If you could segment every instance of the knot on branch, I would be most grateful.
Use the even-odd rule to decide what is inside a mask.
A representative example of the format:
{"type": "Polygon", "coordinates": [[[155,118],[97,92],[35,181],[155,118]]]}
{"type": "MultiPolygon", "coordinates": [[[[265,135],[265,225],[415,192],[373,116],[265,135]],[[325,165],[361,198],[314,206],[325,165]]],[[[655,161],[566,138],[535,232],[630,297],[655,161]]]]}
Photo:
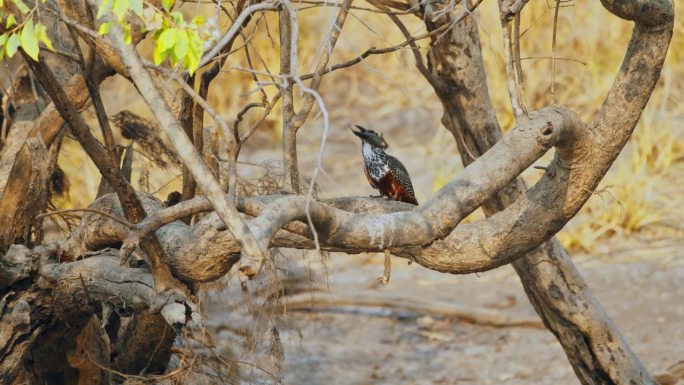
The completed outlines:
{"type": "Polygon", "coordinates": [[[436,92],[440,98],[446,99],[450,99],[460,94],[467,93],[466,96],[467,98],[471,93],[462,83],[458,82],[451,78],[442,76],[436,76],[435,78],[434,87],[436,92]]]}
{"type": "Polygon", "coordinates": [[[547,149],[551,147],[556,141],[557,137],[557,130],[554,129],[554,125],[551,121],[547,121],[545,125],[540,127],[537,139],[538,143],[542,146],[547,149]]]}
{"type": "Polygon", "coordinates": [[[501,4],[501,12],[500,17],[502,21],[507,22],[520,13],[529,0],[504,0],[501,4]]]}

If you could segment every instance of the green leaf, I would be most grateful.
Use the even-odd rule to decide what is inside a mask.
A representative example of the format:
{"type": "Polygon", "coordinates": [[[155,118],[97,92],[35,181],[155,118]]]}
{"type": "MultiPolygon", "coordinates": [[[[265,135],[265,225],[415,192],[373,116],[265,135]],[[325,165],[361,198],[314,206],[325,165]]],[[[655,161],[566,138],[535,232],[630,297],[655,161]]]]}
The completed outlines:
{"type": "Polygon", "coordinates": [[[117,19],[121,22],[124,18],[125,14],[129,9],[129,1],[127,0],[114,0],[112,10],[117,19]]]}
{"type": "Polygon", "coordinates": [[[10,28],[15,25],[17,25],[17,22],[15,16],[12,14],[10,14],[7,19],[6,24],[6,28],[10,28]]]}
{"type": "Polygon", "coordinates": [[[112,8],[112,0],[103,0],[103,1],[99,8],[97,13],[96,18],[99,19],[104,15],[110,12],[112,8]]]}
{"type": "Polygon", "coordinates": [[[22,14],[29,12],[30,10],[22,0],[13,0],[13,2],[22,14]]]}
{"type": "Polygon", "coordinates": [[[131,27],[129,24],[125,24],[124,27],[123,32],[124,30],[124,42],[125,44],[129,44],[132,42],[131,27]]]}
{"type": "Polygon", "coordinates": [[[172,57],[177,61],[183,59],[186,55],[188,51],[189,44],[189,40],[186,31],[181,30],[177,30],[176,37],[176,43],[174,46],[172,57]]]}
{"type": "Polygon", "coordinates": [[[201,39],[195,34],[192,34],[189,36],[190,40],[189,49],[184,62],[185,66],[191,75],[197,70],[203,50],[202,47],[203,44],[201,39]]]}
{"type": "Polygon", "coordinates": [[[15,33],[11,35],[10,35],[6,44],[6,51],[8,58],[12,58],[17,51],[18,47],[19,47],[20,43],[19,35],[15,33]]]}
{"type": "Polygon", "coordinates": [[[141,17],[142,17],[143,13],[143,0],[129,0],[131,10],[137,15],[141,17]]]}
{"type": "Polygon", "coordinates": [[[174,46],[176,43],[177,34],[176,33],[177,29],[169,28],[162,31],[157,40],[157,46],[162,52],[174,46]]]}
{"type": "Polygon", "coordinates": [[[52,43],[50,39],[47,34],[45,25],[41,24],[37,24],[35,27],[35,36],[37,40],[41,42],[48,48],[54,52],[54,48],[52,43]]]}
{"type": "Polygon", "coordinates": [[[175,0],[162,0],[162,6],[168,13],[170,10],[173,6],[175,2],[175,0]]]}
{"type": "Polygon", "coordinates": [[[33,60],[38,61],[39,47],[35,32],[33,22],[31,18],[25,24],[22,30],[20,39],[21,41],[21,46],[28,56],[30,56],[33,60]]]}

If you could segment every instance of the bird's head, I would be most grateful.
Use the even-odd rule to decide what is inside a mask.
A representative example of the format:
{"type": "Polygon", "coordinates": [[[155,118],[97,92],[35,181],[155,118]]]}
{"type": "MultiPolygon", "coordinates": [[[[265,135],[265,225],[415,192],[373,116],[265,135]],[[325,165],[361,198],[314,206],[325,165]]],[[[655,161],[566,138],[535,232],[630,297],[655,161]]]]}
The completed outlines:
{"type": "Polygon", "coordinates": [[[353,127],[351,131],[363,141],[368,143],[372,146],[377,147],[384,149],[388,148],[388,144],[384,139],[382,134],[378,135],[374,130],[366,129],[360,126],[356,125],[355,127],[359,130],[358,131],[354,131],[353,127]]]}

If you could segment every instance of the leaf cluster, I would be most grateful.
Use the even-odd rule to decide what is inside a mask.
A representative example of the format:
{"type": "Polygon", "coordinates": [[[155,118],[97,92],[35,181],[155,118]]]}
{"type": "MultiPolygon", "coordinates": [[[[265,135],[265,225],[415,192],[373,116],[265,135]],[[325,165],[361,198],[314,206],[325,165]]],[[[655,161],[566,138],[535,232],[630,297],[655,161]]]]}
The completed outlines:
{"type": "Polygon", "coordinates": [[[114,20],[105,21],[100,26],[98,31],[99,35],[107,35],[115,21],[123,27],[125,42],[130,43],[131,25],[127,16],[131,14],[142,22],[143,32],[151,32],[156,43],[153,55],[153,60],[156,66],[169,59],[172,66],[180,65],[192,74],[197,70],[204,47],[210,44],[217,37],[217,29],[214,23],[208,23],[203,16],[196,16],[188,23],[181,12],[173,9],[176,0],[162,0],[162,9],[150,5],[145,7],[142,0],[104,0],[97,13],[97,19],[103,18],[111,12],[114,16],[114,20]]]}
{"type": "MultiPolygon", "coordinates": [[[[34,60],[38,61],[39,47],[39,43],[43,43],[49,49],[53,50],[53,46],[51,41],[47,34],[47,30],[44,24],[34,22],[34,18],[36,14],[37,5],[30,9],[22,0],[0,0],[0,60],[6,57],[11,58],[16,54],[19,48],[23,49],[26,54],[34,60]]],[[[40,0],[44,3],[47,0],[40,0]]]]}

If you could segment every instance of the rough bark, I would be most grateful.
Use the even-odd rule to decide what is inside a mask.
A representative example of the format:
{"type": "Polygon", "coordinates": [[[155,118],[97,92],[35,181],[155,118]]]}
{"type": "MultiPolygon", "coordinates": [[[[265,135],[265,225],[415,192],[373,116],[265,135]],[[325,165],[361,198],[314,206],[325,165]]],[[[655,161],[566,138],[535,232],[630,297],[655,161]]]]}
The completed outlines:
{"type": "MultiPolygon", "coordinates": [[[[581,382],[585,384],[611,383],[655,383],[648,372],[631,350],[615,325],[591,292],[568,256],[556,239],[552,239],[512,263],[533,305],[549,330],[556,335],[581,382]]],[[[435,42],[430,53],[433,71],[445,82],[457,85],[452,95],[440,95],[444,108],[443,124],[455,137],[464,166],[470,164],[502,137],[488,93],[476,22],[470,17],[456,25],[449,37],[435,42]]],[[[609,167],[631,132],[651,92],[661,68],[669,40],[670,18],[665,5],[652,10],[660,17],[659,31],[644,38],[643,25],[637,27],[623,67],[594,127],[604,121],[604,127],[599,130],[601,143],[610,144],[610,150],[597,166],[609,167]],[[612,122],[606,123],[604,117],[612,112],[630,111],[613,116],[612,122]],[[625,87],[628,80],[630,96],[625,99],[625,87]],[[639,71],[631,70],[634,63],[638,63],[639,71]]],[[[524,193],[526,187],[523,181],[519,178],[484,206],[485,213],[490,216],[510,205],[524,193]]],[[[428,27],[435,29],[436,25],[428,23],[428,27]]]]}
{"type": "Polygon", "coordinates": [[[160,314],[151,314],[145,310],[137,312],[128,323],[116,350],[120,353],[114,360],[117,368],[126,373],[144,374],[157,373],[162,373],[167,366],[170,356],[170,349],[176,336],[175,331],[169,326],[160,314]]]}
{"type": "Polygon", "coordinates": [[[283,186],[285,190],[292,193],[299,194],[299,168],[297,156],[297,145],[296,140],[297,128],[295,127],[294,94],[294,81],[290,76],[292,72],[291,63],[292,31],[292,26],[289,14],[284,10],[279,13],[280,62],[280,74],[284,77],[281,89],[282,99],[282,145],[284,176],[283,186]]]}
{"type": "MultiPolygon", "coordinates": [[[[48,93],[55,104],[59,107],[61,116],[71,125],[72,131],[79,142],[108,183],[116,192],[124,210],[127,219],[135,224],[146,216],[145,211],[130,183],[123,176],[116,160],[112,158],[91,133],[89,127],[74,106],[67,98],[66,94],[56,81],[52,72],[43,61],[35,62],[25,54],[25,59],[43,87],[48,93]]],[[[160,292],[169,289],[176,289],[178,284],[163,261],[161,247],[154,236],[141,240],[141,245],[144,250],[154,274],[157,288],[160,292]]]]}
{"type": "Polygon", "coordinates": [[[10,175],[13,179],[13,183],[8,183],[6,188],[0,197],[0,222],[4,225],[0,226],[0,252],[4,251],[12,244],[29,244],[31,236],[31,226],[34,222],[35,217],[47,207],[47,182],[49,178],[50,161],[48,151],[43,142],[36,138],[28,138],[17,155],[10,175]]]}
{"type": "Polygon", "coordinates": [[[44,246],[31,250],[15,244],[2,260],[14,268],[13,273],[4,275],[0,288],[5,294],[1,303],[0,352],[3,358],[0,365],[0,380],[4,383],[13,383],[14,379],[26,369],[29,376],[39,383],[54,381],[69,384],[108,384],[109,374],[92,362],[109,367],[111,347],[107,326],[99,317],[106,308],[119,315],[126,316],[134,314],[139,317],[130,322],[134,330],[122,334],[116,347],[117,359],[114,363],[121,372],[137,374],[145,368],[150,372],[163,370],[168,358],[170,344],[175,336],[174,327],[187,324],[187,320],[179,320],[173,317],[165,317],[166,300],[155,292],[151,272],[144,268],[135,269],[119,266],[115,250],[104,251],[83,260],[69,263],[58,263],[61,252],[56,246],[44,246]],[[145,353],[133,347],[149,347],[154,346],[145,353]],[[161,313],[152,316],[148,311],[161,313]],[[145,360],[139,358],[146,353],[145,360]],[[145,331],[149,334],[141,335],[145,331]]]}

